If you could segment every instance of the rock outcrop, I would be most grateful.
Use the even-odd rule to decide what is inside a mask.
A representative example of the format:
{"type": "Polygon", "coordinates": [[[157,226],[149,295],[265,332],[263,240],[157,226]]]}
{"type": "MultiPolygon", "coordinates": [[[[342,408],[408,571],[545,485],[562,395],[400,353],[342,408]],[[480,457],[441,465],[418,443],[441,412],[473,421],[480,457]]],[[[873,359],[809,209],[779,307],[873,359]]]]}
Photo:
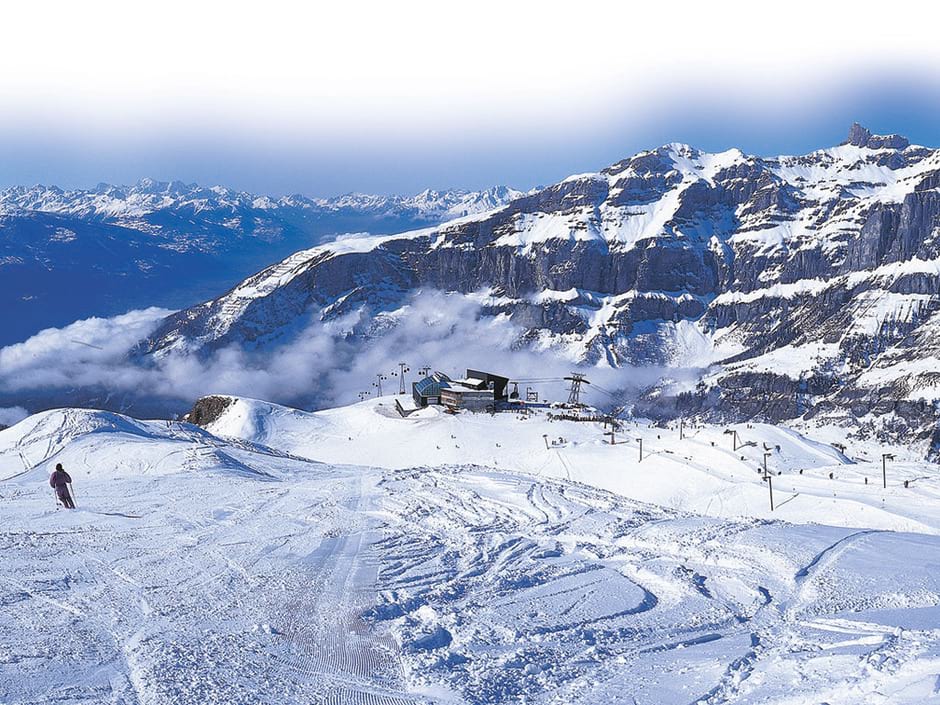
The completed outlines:
{"type": "Polygon", "coordinates": [[[195,425],[203,427],[207,426],[222,416],[229,407],[235,402],[235,398],[215,395],[211,395],[198,399],[189,413],[185,415],[184,420],[195,425]]]}

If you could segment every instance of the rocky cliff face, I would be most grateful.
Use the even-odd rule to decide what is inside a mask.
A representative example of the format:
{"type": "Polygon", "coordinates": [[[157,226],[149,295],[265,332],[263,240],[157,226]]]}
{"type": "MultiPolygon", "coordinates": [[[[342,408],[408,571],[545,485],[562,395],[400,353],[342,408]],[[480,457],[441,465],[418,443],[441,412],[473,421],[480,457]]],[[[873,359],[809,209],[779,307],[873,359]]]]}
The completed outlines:
{"type": "MultiPolygon", "coordinates": [[[[234,344],[266,345],[289,338],[299,316],[313,312],[325,322],[354,310],[395,312],[418,289],[453,291],[480,302],[483,315],[506,315],[520,327],[520,343],[556,349],[582,363],[617,366],[654,364],[703,370],[698,386],[661,383],[639,406],[646,414],[665,415],[680,413],[777,421],[799,417],[867,419],[870,433],[894,433],[914,427],[929,444],[940,390],[934,332],[940,324],[940,151],[911,145],[900,135],[878,136],[855,124],[844,144],[802,156],[759,158],[735,150],[713,155],[674,143],[624,160],[598,173],[575,176],[490,211],[434,227],[383,238],[345,239],[298,253],[251,278],[218,298],[169,318],[140,351],[142,355],[203,354],[234,344]]],[[[354,335],[380,335],[378,331],[359,329],[354,335]]]]}

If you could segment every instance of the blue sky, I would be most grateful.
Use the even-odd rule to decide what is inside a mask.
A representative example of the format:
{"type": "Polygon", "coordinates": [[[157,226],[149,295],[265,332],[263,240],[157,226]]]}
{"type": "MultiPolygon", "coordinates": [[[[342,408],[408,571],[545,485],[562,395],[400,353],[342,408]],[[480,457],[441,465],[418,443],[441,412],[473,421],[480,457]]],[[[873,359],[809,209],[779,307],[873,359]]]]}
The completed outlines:
{"type": "Polygon", "coordinates": [[[890,23],[876,21],[884,6],[860,1],[850,12],[798,0],[771,21],[747,3],[684,4],[639,9],[594,2],[579,4],[519,2],[510,6],[486,0],[470,5],[415,2],[402,7],[355,1],[338,8],[312,8],[275,0],[262,11],[253,3],[201,4],[196,8],[170,0],[157,12],[101,0],[77,8],[57,8],[58,23],[50,24],[43,8],[17,7],[11,20],[24,29],[0,46],[0,155],[0,185],[43,183],[74,187],[133,182],[144,176],[225,185],[261,193],[331,195],[351,191],[412,193],[427,187],[476,188],[498,183],[527,188],[604,166],[636,151],[674,140],[712,151],[736,146],[755,154],[800,153],[840,142],[855,119],[877,132],[901,132],[917,143],[940,146],[940,54],[924,9],[904,0],[892,4],[890,23]]]}

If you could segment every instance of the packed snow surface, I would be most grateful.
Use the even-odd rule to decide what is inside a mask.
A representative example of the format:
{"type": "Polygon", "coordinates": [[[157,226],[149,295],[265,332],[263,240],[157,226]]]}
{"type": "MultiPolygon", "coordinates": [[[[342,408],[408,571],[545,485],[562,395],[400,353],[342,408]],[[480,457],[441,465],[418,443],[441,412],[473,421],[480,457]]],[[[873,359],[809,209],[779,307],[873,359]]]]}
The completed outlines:
{"type": "Polygon", "coordinates": [[[0,433],[0,557],[0,703],[522,703],[768,703],[779,704],[940,703],[940,515],[936,474],[895,448],[886,490],[881,487],[881,447],[835,447],[778,427],[702,427],[662,428],[630,423],[611,445],[599,423],[550,420],[546,413],[448,416],[428,408],[401,419],[389,397],[313,414],[239,398],[206,431],[186,423],[135,420],[111,413],[69,409],[37,414],[0,433]],[[45,480],[57,461],[73,476],[78,510],[58,510],[45,480]],[[777,510],[769,512],[767,485],[756,471],[766,452],[773,479],[777,510]]]}

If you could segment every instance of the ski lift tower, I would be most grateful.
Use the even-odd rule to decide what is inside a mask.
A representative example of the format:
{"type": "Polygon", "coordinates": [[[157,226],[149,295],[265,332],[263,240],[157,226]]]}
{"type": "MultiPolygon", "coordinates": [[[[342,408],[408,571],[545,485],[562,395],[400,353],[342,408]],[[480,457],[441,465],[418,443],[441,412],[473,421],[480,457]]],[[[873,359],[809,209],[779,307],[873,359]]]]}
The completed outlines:
{"type": "Polygon", "coordinates": [[[377,396],[381,397],[383,394],[382,382],[389,378],[385,375],[380,373],[376,375],[376,382],[372,382],[372,386],[377,389],[377,396]]]}
{"type": "Polygon", "coordinates": [[[404,362],[398,363],[399,371],[390,373],[394,376],[399,378],[399,394],[402,395],[406,393],[405,378],[406,373],[410,371],[410,367],[404,362]]]}
{"type": "Polygon", "coordinates": [[[590,384],[583,374],[577,373],[573,373],[569,376],[564,377],[565,380],[570,381],[568,405],[577,406],[581,406],[580,398],[581,388],[581,384],[590,384]]]}

